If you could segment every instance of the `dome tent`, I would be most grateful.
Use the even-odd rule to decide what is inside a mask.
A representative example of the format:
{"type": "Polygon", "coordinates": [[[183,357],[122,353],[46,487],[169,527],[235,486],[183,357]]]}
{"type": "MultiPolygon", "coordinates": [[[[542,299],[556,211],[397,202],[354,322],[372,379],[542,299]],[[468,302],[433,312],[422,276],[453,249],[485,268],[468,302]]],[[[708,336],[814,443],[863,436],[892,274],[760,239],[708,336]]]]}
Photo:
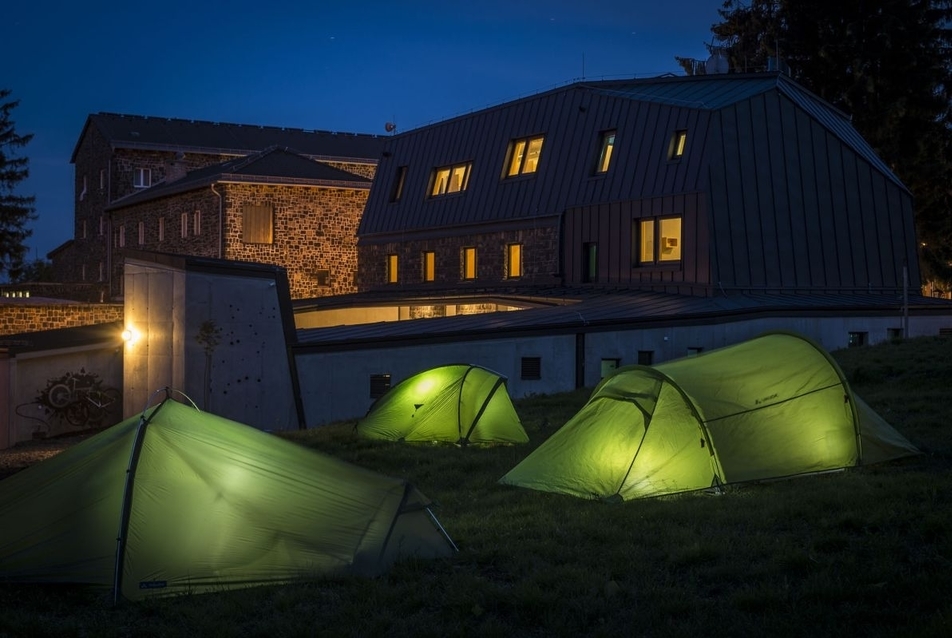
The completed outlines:
{"type": "Polygon", "coordinates": [[[0,486],[0,582],[71,583],[111,588],[114,600],[206,592],[348,574],[376,576],[401,557],[435,557],[451,555],[455,548],[428,508],[429,501],[405,481],[382,476],[262,431],[167,400],[1,482],[0,486]]]}
{"type": "Polygon", "coordinates": [[[357,425],[358,434],[367,438],[419,442],[441,441],[461,444],[514,443],[526,443],[528,439],[506,389],[506,377],[480,366],[465,364],[453,364],[428,369],[401,381],[373,404],[367,414],[357,425]]]}
{"type": "Polygon", "coordinates": [[[501,479],[500,483],[591,498],[620,498],[626,500],[701,489],[723,484],[787,477],[883,461],[919,453],[915,448],[852,392],[837,364],[822,348],[801,336],[778,332],[699,355],[654,366],[623,366],[601,381],[586,404],[574,417],[501,479]]]}

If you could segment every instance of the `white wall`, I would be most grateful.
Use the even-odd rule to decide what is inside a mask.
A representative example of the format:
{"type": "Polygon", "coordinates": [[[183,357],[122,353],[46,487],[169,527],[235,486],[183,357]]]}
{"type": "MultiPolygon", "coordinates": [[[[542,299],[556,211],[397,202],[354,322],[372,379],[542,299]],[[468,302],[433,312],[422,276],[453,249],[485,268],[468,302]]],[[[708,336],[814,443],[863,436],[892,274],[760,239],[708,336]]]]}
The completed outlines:
{"type": "MultiPolygon", "coordinates": [[[[450,344],[419,345],[339,352],[298,354],[296,358],[307,427],[314,427],[335,421],[362,417],[372,404],[369,379],[372,374],[391,373],[391,386],[423,369],[451,363],[470,363],[484,366],[508,377],[508,389],[513,399],[535,394],[550,394],[574,389],[576,335],[570,334],[512,339],[460,341],[450,344]],[[520,379],[522,357],[542,357],[542,379],[532,381],[520,379]]],[[[638,350],[654,351],[654,364],[687,356],[689,347],[710,350],[753,338],[766,332],[781,330],[792,331],[813,339],[829,351],[847,347],[849,332],[867,332],[870,345],[886,340],[888,329],[902,327],[901,317],[892,318],[872,317],[837,317],[775,318],[741,321],[711,325],[591,332],[585,334],[585,387],[593,387],[601,377],[601,359],[619,358],[621,366],[638,363],[638,350]]],[[[937,336],[940,327],[952,327],[952,317],[910,317],[910,336],[937,336]]]]}

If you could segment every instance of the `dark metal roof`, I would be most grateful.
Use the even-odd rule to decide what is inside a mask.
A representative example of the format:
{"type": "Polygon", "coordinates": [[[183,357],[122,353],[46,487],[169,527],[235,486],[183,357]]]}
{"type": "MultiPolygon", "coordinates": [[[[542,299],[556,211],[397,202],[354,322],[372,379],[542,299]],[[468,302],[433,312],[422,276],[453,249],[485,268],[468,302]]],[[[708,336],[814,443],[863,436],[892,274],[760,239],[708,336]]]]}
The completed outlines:
{"type": "Polygon", "coordinates": [[[134,193],[107,206],[105,210],[113,210],[221,182],[284,184],[362,189],[369,189],[371,184],[369,179],[308,158],[289,149],[273,147],[249,156],[238,158],[192,171],[184,177],[169,183],[161,182],[151,187],[134,193]]]}
{"type": "Polygon", "coordinates": [[[94,125],[115,148],[131,148],[147,150],[196,152],[227,155],[245,155],[273,146],[294,148],[304,155],[318,159],[370,163],[378,159],[386,137],[376,135],[226,123],[195,120],[116,114],[102,112],[89,115],[70,162],[75,162],[76,152],[88,126],[94,125]]]}
{"type": "Polygon", "coordinates": [[[98,345],[114,345],[119,348],[123,343],[121,335],[122,329],[122,321],[100,324],[33,332],[0,336],[0,351],[6,351],[14,355],[23,353],[98,345]]]}
{"type": "MultiPolygon", "coordinates": [[[[714,323],[754,316],[808,316],[842,314],[892,314],[900,318],[903,300],[899,296],[868,294],[742,294],[714,297],[698,297],[646,291],[605,291],[574,294],[564,290],[563,305],[505,312],[298,330],[298,347],[306,349],[356,349],[401,343],[406,344],[455,339],[477,340],[545,333],[549,334],[714,323]]],[[[915,295],[909,297],[910,312],[937,311],[952,315],[952,301],[915,295]]],[[[431,299],[429,303],[446,303],[440,299],[431,299]]]]}

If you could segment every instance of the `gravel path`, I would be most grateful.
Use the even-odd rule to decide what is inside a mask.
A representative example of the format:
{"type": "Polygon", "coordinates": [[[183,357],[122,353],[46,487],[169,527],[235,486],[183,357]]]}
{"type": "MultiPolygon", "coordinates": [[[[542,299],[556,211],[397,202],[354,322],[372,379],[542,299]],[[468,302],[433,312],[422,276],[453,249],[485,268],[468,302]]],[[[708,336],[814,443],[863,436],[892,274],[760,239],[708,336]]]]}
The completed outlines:
{"type": "Polygon", "coordinates": [[[41,439],[21,442],[12,447],[0,451],[0,480],[54,455],[97,433],[96,430],[81,434],[47,439],[41,439]]]}

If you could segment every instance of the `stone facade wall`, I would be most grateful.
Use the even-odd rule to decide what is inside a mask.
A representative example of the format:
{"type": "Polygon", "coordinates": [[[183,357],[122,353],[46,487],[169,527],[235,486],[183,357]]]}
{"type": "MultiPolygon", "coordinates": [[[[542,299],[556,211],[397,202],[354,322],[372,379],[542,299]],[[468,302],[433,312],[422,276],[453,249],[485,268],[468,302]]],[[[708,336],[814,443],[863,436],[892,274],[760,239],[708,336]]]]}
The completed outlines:
{"type": "Polygon", "coordinates": [[[224,186],[226,215],[225,232],[226,259],[275,264],[287,269],[292,299],[317,297],[355,292],[357,267],[356,233],[370,189],[346,189],[319,187],[228,184],[224,186]],[[273,244],[245,243],[242,238],[242,217],[245,204],[271,206],[273,213],[273,244]]]}
{"type": "Polygon", "coordinates": [[[17,301],[0,301],[0,335],[6,335],[99,324],[123,320],[123,306],[119,304],[59,304],[53,305],[33,303],[26,299],[17,301]]]}
{"type": "Polygon", "coordinates": [[[121,295],[122,267],[125,248],[279,265],[287,270],[293,299],[306,298],[356,292],[356,232],[369,192],[365,189],[341,189],[320,187],[247,184],[218,184],[214,189],[223,196],[221,200],[207,187],[113,211],[114,237],[113,295],[121,295]],[[242,232],[242,217],[245,204],[271,206],[273,214],[273,244],[244,243],[242,232]],[[220,237],[219,204],[225,215],[224,234],[220,237]],[[195,216],[199,217],[199,233],[195,227],[195,216]],[[159,238],[160,223],[163,228],[163,238],[159,238]],[[224,250],[220,253],[219,246],[223,239],[224,250]],[[142,226],[141,244],[139,229],[140,222],[142,226]]]}
{"type": "Polygon", "coordinates": [[[323,162],[333,167],[373,180],[376,172],[377,164],[375,163],[338,162],[329,162],[323,162]]]}
{"type": "Polygon", "coordinates": [[[391,254],[398,255],[398,284],[443,285],[477,285],[514,285],[554,281],[559,272],[559,235],[557,226],[481,234],[473,234],[425,240],[416,240],[359,246],[358,286],[361,291],[387,285],[387,257],[391,254]],[[522,276],[517,279],[506,279],[508,244],[522,244],[522,276]],[[464,281],[462,275],[462,251],[463,247],[475,247],[477,251],[477,276],[475,281],[464,281]],[[435,282],[423,282],[423,252],[435,252],[435,282]]]}

